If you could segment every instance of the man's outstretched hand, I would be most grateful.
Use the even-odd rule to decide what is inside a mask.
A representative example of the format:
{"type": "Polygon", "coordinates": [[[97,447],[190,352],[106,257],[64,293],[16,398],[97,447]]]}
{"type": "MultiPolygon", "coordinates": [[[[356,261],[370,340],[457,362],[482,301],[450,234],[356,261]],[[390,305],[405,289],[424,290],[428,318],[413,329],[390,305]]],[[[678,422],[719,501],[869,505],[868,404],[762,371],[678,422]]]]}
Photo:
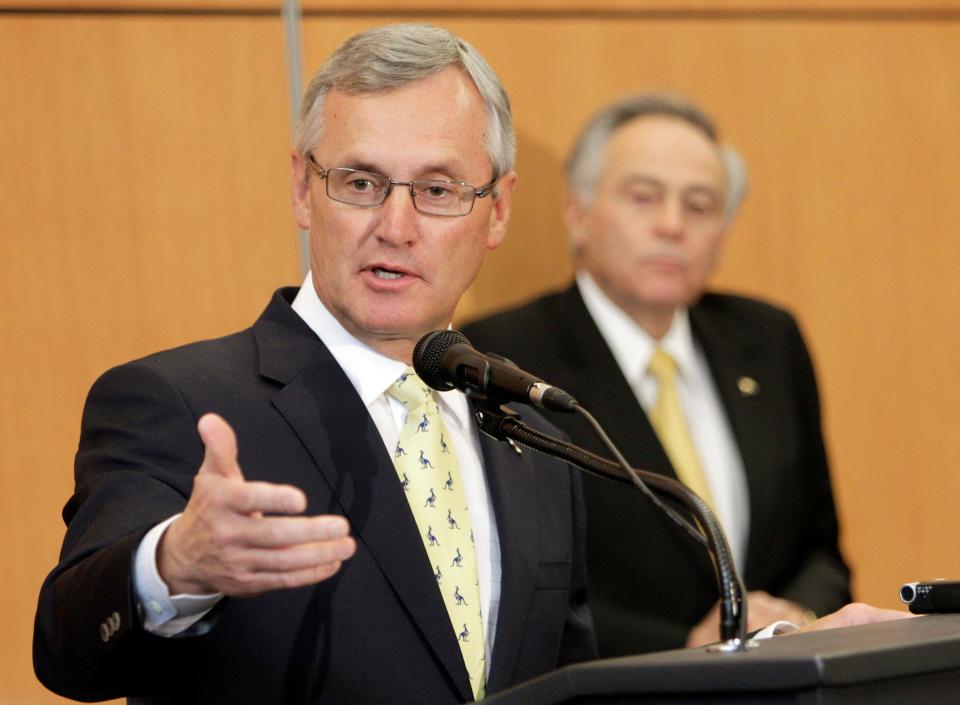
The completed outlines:
{"type": "Polygon", "coordinates": [[[217,592],[232,596],[250,596],[282,588],[292,588],[320,582],[336,573],[342,562],[353,555],[356,547],[345,518],[340,516],[299,516],[307,507],[306,495],[298,488],[290,485],[246,481],[237,461],[237,443],[234,431],[224,419],[209,412],[198,421],[198,430],[205,447],[205,457],[194,482],[193,490],[183,513],[166,529],[158,548],[157,562],[159,571],[172,594],[201,594],[217,592]]]}

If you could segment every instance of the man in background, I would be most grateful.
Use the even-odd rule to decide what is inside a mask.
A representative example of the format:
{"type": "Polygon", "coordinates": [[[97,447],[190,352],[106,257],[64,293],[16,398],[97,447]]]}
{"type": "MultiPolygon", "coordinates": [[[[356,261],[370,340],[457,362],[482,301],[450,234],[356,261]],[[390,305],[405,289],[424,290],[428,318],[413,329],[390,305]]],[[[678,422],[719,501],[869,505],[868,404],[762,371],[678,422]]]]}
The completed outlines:
{"type": "MultiPolygon", "coordinates": [[[[849,601],[849,573],[838,547],[838,527],[821,428],[818,392],[809,355],[794,319],[781,309],[753,299],[705,291],[745,191],[746,173],[736,153],[720,144],[712,120],[687,100],[672,95],[648,94],[623,99],[601,110],[584,128],[566,164],[568,195],[566,215],[577,276],[571,287],[463,328],[477,349],[498,353],[569,392],[594,414],[633,466],[680,478],[705,499],[719,516],[748,589],[750,629],[782,619],[802,624],[849,601]]],[[[588,510],[588,558],[591,606],[602,656],[610,656],[702,644],[718,639],[717,587],[704,551],[631,488],[588,477],[583,481],[588,510]]],[[[548,415],[575,443],[606,456],[606,450],[579,416],[548,415]]]]}
{"type": "Polygon", "coordinates": [[[311,271],[300,288],[280,289],[250,330],[164,352],[110,370],[96,382],[86,402],[76,463],[76,489],[64,510],[67,532],[60,560],[40,590],[33,658],[40,681],[58,693],[87,701],[127,696],[134,703],[262,705],[301,703],[441,705],[466,702],[597,653],[585,599],[584,516],[579,475],[560,462],[511,449],[478,434],[467,399],[459,392],[433,394],[408,368],[418,338],[449,324],[458,301],[475,276],[486,252],[502,241],[510,210],[515,142],[507,94],[477,50],[445,30],[424,25],[393,25],[353,36],[332,55],[308,87],[292,162],[293,211],[298,224],[310,232],[311,271]]]}

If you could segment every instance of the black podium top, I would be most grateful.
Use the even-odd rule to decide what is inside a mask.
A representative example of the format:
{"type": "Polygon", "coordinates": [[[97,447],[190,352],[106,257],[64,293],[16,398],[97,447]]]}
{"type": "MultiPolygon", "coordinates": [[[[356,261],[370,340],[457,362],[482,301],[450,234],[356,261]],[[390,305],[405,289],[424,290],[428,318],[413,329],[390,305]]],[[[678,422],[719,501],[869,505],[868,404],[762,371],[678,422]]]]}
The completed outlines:
{"type": "Polygon", "coordinates": [[[677,703],[719,704],[724,703],[791,703],[817,705],[856,703],[909,705],[960,702],[960,614],[926,616],[891,622],[777,637],[760,642],[759,648],[737,653],[711,653],[704,649],[689,649],[598,661],[570,666],[483,700],[484,705],[634,704],[677,703]]]}

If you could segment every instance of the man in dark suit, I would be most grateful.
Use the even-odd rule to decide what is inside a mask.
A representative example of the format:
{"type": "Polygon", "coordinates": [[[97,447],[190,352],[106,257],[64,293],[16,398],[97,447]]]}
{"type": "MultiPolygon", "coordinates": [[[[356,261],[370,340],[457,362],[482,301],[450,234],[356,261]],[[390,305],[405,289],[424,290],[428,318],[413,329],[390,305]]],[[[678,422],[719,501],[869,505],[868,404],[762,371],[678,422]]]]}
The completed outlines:
{"type": "Polygon", "coordinates": [[[458,392],[433,395],[408,376],[414,343],[426,332],[445,327],[485,256],[504,236],[516,174],[512,170],[515,143],[506,93],[485,61],[471,46],[442,29],[421,25],[396,25],[357,34],[333,54],[309,86],[292,161],[294,214],[311,239],[311,272],[301,288],[280,289],[253,327],[234,335],[166,351],[113,369],[96,381],[85,407],[76,466],[76,491],[63,511],[68,527],[59,563],[41,587],[34,641],[35,667],[40,680],[57,693],[84,700],[126,697],[133,703],[426,703],[462,703],[597,653],[585,600],[584,515],[579,478],[565,465],[479,437],[466,397],[458,392]],[[405,383],[419,391],[423,419],[415,431],[439,430],[444,472],[426,500],[410,495],[402,445],[413,413],[396,391],[405,383]],[[434,546],[457,546],[454,560],[434,561],[434,546]]]}
{"type": "MultiPolygon", "coordinates": [[[[712,121],[692,104],[676,96],[648,94],[622,100],[600,111],[585,127],[567,163],[569,195],[567,221],[578,272],[574,286],[463,328],[479,350],[499,353],[571,394],[593,412],[632,465],[674,477],[692,463],[693,481],[719,514],[750,593],[750,626],[756,628],[779,618],[799,623],[833,610],[849,600],[849,573],[838,547],[838,528],[821,428],[818,394],[810,358],[796,323],[787,312],[757,300],[703,292],[745,188],[745,172],[734,151],[719,144],[712,121]],[[655,424],[670,398],[679,401],[681,441],[655,424]],[[672,397],[663,392],[653,358],[672,360],[672,397]]],[[[583,481],[588,510],[588,555],[590,598],[601,654],[608,656],[700,644],[718,638],[717,590],[704,552],[632,489],[589,478],[583,481]]],[[[579,417],[551,414],[550,419],[581,445],[606,456],[605,449],[579,417]]]]}

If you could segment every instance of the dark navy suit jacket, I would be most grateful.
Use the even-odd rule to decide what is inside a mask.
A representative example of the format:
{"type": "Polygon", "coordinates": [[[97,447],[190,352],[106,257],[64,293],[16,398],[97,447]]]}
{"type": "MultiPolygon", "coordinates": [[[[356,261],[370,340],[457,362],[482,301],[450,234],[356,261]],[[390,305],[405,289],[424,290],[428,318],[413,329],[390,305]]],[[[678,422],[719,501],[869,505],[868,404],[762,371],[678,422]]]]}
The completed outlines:
{"type": "MultiPolygon", "coordinates": [[[[77,699],[129,698],[132,703],[222,703],[451,704],[472,700],[465,667],[415,523],[379,433],[356,392],[325,346],[289,306],[296,289],[279,290],[254,327],[231,336],[162,352],[108,371],[92,388],[86,404],[76,465],[76,490],[64,510],[67,531],[60,561],[42,587],[36,620],[34,656],[38,678],[52,690],[77,699]],[[131,578],[132,556],[147,529],[184,508],[204,452],[195,427],[200,416],[210,410],[221,414],[237,431],[240,463],[247,479],[297,485],[308,495],[308,514],[334,513],[347,516],[359,549],[336,576],[317,585],[244,599],[224,599],[209,617],[180,638],[151,636],[140,627],[131,578]]],[[[492,693],[567,663],[594,657],[596,648],[585,598],[584,514],[579,476],[563,464],[483,438],[480,442],[502,550],[501,598],[487,689],[492,693]]],[[[525,413],[524,420],[547,429],[542,419],[525,413]]]]}
{"type": "MultiPolygon", "coordinates": [[[[785,311],[749,298],[707,293],[689,312],[694,338],[704,351],[743,461],[749,489],[750,525],[744,580],[748,589],[760,589],[798,602],[822,615],[849,602],[849,572],[838,549],[838,528],[821,428],[818,392],[809,355],[794,319],[785,311]],[[739,389],[744,376],[757,382],[755,393],[739,389]]],[[[590,601],[602,656],[682,647],[689,629],[698,622],[717,599],[717,587],[703,549],[647,503],[638,491],[586,476],[583,484],[588,510],[588,560],[590,601]]],[[[463,328],[477,349],[505,355],[523,368],[568,391],[592,412],[633,466],[676,477],[648,419],[574,286],[463,328]]],[[[565,431],[575,443],[607,457],[605,449],[579,415],[544,414],[565,431]]]]}

